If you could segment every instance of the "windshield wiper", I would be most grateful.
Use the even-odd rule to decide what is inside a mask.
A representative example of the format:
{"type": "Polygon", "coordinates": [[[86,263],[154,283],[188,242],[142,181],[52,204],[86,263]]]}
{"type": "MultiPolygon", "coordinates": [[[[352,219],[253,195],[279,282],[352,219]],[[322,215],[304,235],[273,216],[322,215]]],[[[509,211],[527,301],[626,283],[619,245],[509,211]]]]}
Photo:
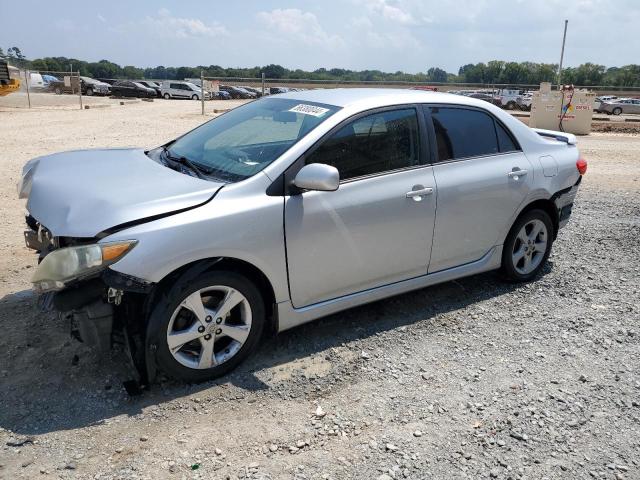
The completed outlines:
{"type": "Polygon", "coordinates": [[[203,168],[198,166],[191,161],[187,158],[183,156],[176,157],[172,156],[168,148],[165,146],[162,148],[166,158],[172,162],[185,166],[196,174],[197,177],[201,179],[208,179],[209,177],[208,172],[203,168]]]}

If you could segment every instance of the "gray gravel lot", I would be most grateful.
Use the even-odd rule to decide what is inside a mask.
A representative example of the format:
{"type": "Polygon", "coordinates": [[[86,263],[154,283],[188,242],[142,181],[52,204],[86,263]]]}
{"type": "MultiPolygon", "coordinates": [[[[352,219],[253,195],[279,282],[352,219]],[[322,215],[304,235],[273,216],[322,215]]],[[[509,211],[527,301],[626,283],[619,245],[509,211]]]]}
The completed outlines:
{"type": "Polygon", "coordinates": [[[195,387],[165,381],[139,397],[129,398],[121,386],[123,366],[117,354],[102,359],[66,335],[62,321],[37,311],[28,280],[36,259],[22,246],[22,203],[15,199],[15,184],[22,163],[33,156],[59,150],[94,146],[155,145],[203,121],[186,102],[152,103],[93,111],[1,112],[0,137],[4,140],[0,166],[7,174],[0,182],[0,243],[5,254],[0,262],[0,478],[124,479],[195,478],[381,479],[465,478],[640,479],[640,136],[595,134],[579,139],[579,146],[590,163],[569,226],[561,231],[543,276],[527,285],[504,284],[494,272],[440,285],[344,312],[266,340],[256,356],[231,376],[195,387]]]}

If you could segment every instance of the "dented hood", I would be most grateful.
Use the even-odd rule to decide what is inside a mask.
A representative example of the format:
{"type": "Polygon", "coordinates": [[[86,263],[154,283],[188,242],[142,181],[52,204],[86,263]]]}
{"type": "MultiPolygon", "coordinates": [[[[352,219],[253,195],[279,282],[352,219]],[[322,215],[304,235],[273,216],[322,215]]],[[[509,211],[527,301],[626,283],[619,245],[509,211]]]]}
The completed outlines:
{"type": "Polygon", "coordinates": [[[210,200],[223,184],[197,178],[170,169],[149,158],[142,149],[108,149],[65,152],[37,158],[29,162],[32,177],[27,206],[28,212],[55,236],[84,237],[93,237],[106,230],[131,222],[140,221],[198,206],[210,200]]]}

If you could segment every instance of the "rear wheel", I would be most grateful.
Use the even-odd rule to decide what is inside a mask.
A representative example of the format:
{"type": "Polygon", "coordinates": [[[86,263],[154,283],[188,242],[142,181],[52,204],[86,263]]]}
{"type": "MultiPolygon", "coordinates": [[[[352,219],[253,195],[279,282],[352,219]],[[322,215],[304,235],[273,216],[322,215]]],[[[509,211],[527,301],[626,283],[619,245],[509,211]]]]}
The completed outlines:
{"type": "Polygon", "coordinates": [[[164,99],[168,99],[167,100],[171,98],[170,94],[168,93],[166,93],[163,95],[164,99]]]}
{"type": "Polygon", "coordinates": [[[93,94],[94,93],[92,88],[87,88],[85,95],[88,96],[92,96],[93,94]]]}
{"type": "Polygon", "coordinates": [[[519,282],[528,281],[537,276],[545,264],[551,251],[553,240],[553,224],[548,214],[542,210],[535,209],[524,214],[515,222],[503,246],[502,265],[503,272],[508,279],[519,282]]]}
{"type": "Polygon", "coordinates": [[[191,99],[194,100],[198,100],[198,96],[194,94],[195,95],[192,95],[191,99]]]}
{"type": "Polygon", "coordinates": [[[61,87],[55,87],[55,94],[59,95],[62,94],[62,90],[61,87]]]}
{"type": "Polygon", "coordinates": [[[613,109],[612,113],[615,115],[620,115],[622,113],[622,109],[619,107],[617,107],[613,109]]]}
{"type": "Polygon", "coordinates": [[[155,331],[150,333],[158,340],[157,362],[159,367],[173,378],[189,382],[201,382],[224,375],[240,364],[257,346],[263,332],[265,320],[265,311],[262,297],[258,289],[250,280],[234,272],[218,271],[203,274],[198,278],[176,283],[167,294],[167,298],[156,307],[150,320],[155,331]]]}

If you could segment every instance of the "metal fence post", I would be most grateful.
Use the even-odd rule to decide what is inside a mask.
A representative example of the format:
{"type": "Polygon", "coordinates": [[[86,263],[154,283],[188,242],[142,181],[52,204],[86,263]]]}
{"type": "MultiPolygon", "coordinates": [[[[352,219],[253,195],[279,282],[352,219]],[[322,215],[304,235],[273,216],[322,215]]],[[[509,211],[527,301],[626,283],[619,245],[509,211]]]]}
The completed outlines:
{"type": "Polygon", "coordinates": [[[265,94],[265,74],[263,71],[261,74],[262,92],[262,96],[266,95],[265,94]]]}
{"type": "Polygon", "coordinates": [[[79,99],[80,107],[81,111],[83,109],[82,98],[82,91],[81,84],[80,73],[78,70],[77,74],[78,80],[78,85],[79,99]]]}
{"type": "Polygon", "coordinates": [[[28,102],[28,108],[31,108],[30,96],[29,83],[30,76],[30,72],[29,70],[25,70],[25,77],[26,87],[28,102]]]}
{"type": "Polygon", "coordinates": [[[202,69],[201,71],[201,77],[200,75],[201,83],[201,114],[204,115],[205,113],[204,94],[204,75],[202,69]]]}

